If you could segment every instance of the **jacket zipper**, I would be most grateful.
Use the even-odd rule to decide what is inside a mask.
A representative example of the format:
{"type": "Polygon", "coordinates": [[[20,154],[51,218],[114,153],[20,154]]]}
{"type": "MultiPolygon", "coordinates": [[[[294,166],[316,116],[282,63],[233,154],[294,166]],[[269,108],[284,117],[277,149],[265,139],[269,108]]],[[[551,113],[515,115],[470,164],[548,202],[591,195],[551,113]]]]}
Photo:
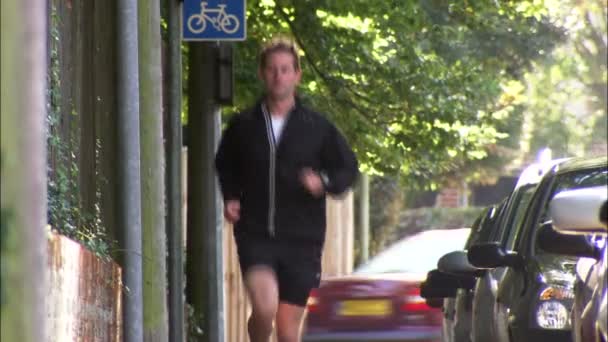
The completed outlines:
{"type": "Polygon", "coordinates": [[[262,110],[265,118],[269,148],[269,194],[268,225],[269,236],[274,237],[276,232],[275,231],[275,186],[276,182],[275,178],[276,158],[276,144],[270,114],[267,109],[265,104],[262,104],[262,110]]]}

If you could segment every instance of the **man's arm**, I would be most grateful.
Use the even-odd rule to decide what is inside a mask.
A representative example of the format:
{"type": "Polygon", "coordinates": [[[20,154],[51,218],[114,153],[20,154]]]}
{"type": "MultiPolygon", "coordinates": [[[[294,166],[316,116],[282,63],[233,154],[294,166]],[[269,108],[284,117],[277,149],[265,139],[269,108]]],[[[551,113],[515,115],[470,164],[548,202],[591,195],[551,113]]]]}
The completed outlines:
{"type": "Polygon", "coordinates": [[[322,169],[320,175],[326,192],[333,195],[339,195],[352,187],[358,175],[358,163],[355,155],[343,136],[334,125],[330,124],[330,129],[323,142],[322,149],[322,169]]]}
{"type": "Polygon", "coordinates": [[[238,156],[239,148],[238,121],[236,116],[232,118],[222,136],[215,159],[215,166],[217,171],[220,187],[225,201],[232,200],[236,200],[240,199],[241,192],[241,188],[238,175],[238,170],[240,169],[238,156]]]}

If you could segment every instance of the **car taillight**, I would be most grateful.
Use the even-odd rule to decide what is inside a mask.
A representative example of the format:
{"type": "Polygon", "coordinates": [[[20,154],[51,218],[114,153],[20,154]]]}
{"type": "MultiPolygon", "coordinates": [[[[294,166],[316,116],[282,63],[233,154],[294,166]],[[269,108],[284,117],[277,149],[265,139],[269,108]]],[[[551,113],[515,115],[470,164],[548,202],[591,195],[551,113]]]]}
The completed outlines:
{"type": "Polygon", "coordinates": [[[406,294],[404,299],[400,307],[400,311],[405,312],[412,312],[427,311],[431,309],[426,303],[425,299],[420,296],[420,287],[416,287],[410,289],[406,294]]]}
{"type": "Polygon", "coordinates": [[[318,311],[319,309],[319,300],[318,289],[312,289],[309,294],[309,297],[307,303],[307,309],[309,313],[313,313],[318,311]]]}

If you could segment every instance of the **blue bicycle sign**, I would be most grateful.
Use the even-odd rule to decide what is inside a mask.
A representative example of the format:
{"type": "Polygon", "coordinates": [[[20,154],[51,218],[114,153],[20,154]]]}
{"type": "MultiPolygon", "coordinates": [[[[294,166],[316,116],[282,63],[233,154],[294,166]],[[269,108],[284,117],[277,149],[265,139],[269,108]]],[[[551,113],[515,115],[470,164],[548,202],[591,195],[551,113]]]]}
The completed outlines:
{"type": "Polygon", "coordinates": [[[195,0],[185,0],[183,8],[183,23],[182,36],[184,40],[245,40],[245,5],[244,0],[209,0],[205,1],[195,0]]]}

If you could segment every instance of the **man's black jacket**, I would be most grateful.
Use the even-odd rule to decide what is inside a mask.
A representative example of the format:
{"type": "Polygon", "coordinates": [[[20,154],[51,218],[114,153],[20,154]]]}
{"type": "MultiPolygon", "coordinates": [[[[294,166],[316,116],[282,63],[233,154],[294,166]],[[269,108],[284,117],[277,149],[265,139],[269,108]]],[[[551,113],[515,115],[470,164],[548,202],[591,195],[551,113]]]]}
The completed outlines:
{"type": "Polygon", "coordinates": [[[326,192],[333,195],[341,194],[353,185],[358,173],[356,157],[339,131],[323,116],[301,105],[297,99],[294,109],[288,114],[279,143],[275,142],[271,124],[270,116],[261,102],[250,109],[236,115],[229,123],[222,137],[215,160],[222,192],[225,200],[236,199],[240,200],[241,206],[240,218],[235,227],[235,235],[252,235],[292,241],[308,242],[320,245],[324,243],[326,222],[325,205],[325,196],[315,197],[308,192],[301,183],[299,178],[303,168],[310,168],[322,174],[326,192]]]}

